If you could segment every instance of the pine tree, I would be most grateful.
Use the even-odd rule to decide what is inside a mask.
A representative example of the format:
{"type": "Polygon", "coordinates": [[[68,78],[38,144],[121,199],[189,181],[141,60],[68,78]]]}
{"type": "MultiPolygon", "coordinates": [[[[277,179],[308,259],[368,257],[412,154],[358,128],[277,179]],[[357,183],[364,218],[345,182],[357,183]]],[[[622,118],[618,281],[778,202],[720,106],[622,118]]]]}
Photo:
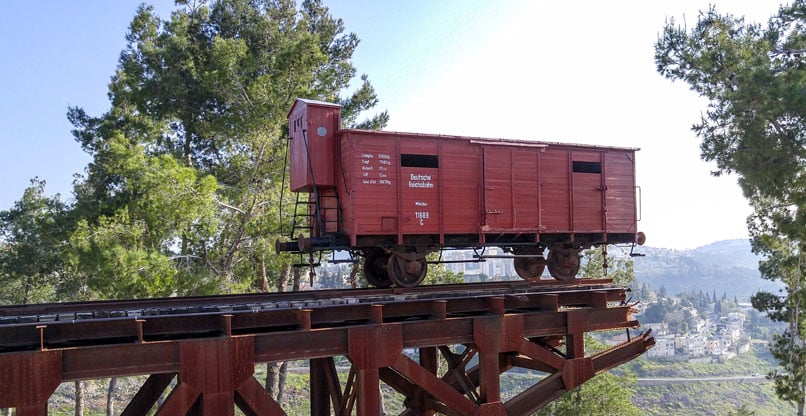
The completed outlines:
{"type": "Polygon", "coordinates": [[[782,368],[773,374],[777,395],[798,405],[798,415],[803,415],[806,404],[806,314],[802,311],[806,305],[806,176],[806,63],[806,0],[796,0],[790,5],[782,6],[765,26],[746,22],[729,14],[720,14],[712,7],[700,15],[695,25],[690,29],[671,20],[665,25],[655,48],[655,59],[658,71],[668,79],[685,81],[695,92],[709,101],[708,110],[693,128],[701,140],[701,158],[717,163],[716,175],[731,173],[739,176],[739,185],[754,210],[748,221],[754,251],[766,259],[759,265],[763,278],[780,281],[786,288],[783,297],[763,291],[752,297],[753,306],[775,320],[787,323],[788,330],[775,337],[770,349],[782,368]]]}
{"type": "Polygon", "coordinates": [[[71,300],[62,296],[64,291],[60,294],[61,277],[64,271],[64,266],[60,254],[70,227],[68,208],[60,199],[59,194],[52,197],[45,196],[45,181],[35,178],[24,192],[22,198],[14,203],[13,207],[0,213],[0,304],[23,304],[59,300],[71,300]]]}
{"type": "Polygon", "coordinates": [[[142,287],[146,278],[155,280],[151,293],[163,294],[173,286],[179,294],[253,290],[263,287],[263,278],[276,282],[289,259],[274,253],[273,244],[282,228],[279,205],[292,203],[282,190],[287,132],[286,113],[297,96],[340,103],[344,122],[371,128],[383,127],[389,117],[383,112],[362,121],[359,116],[378,102],[367,76],[345,97],[340,96],[352,83],[356,71],[350,61],[359,40],[317,0],[303,0],[298,9],[293,2],[221,0],[209,3],[183,2],[167,21],[155,15],[151,6],[140,6],[131,24],[126,45],[109,88],[112,108],[97,118],[74,106],[69,112],[76,139],[94,160],[76,188],[76,208],[83,219],[73,239],[76,273],[87,277],[96,288],[113,285],[122,289],[142,287]],[[112,274],[111,260],[123,260],[123,270],[146,270],[139,275],[131,274],[124,279],[112,274]],[[90,236],[104,240],[81,246],[90,236]],[[162,192],[177,185],[182,192],[162,192]],[[95,266],[85,260],[100,259],[95,266]]]}

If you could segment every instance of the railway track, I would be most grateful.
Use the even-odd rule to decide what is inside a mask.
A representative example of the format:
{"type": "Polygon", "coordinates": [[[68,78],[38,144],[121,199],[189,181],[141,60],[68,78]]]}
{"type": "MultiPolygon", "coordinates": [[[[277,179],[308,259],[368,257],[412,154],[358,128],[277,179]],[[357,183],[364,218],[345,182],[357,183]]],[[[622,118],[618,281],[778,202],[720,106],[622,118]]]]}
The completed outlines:
{"type": "Polygon", "coordinates": [[[534,282],[518,281],[479,283],[456,285],[435,285],[406,289],[397,288],[381,289],[372,288],[360,289],[339,289],[293,292],[280,292],[203,296],[53,303],[0,306],[0,326],[4,325],[117,318],[135,318],[171,315],[192,315],[196,314],[252,312],[264,310],[286,310],[372,303],[378,304],[416,300],[453,299],[462,297],[510,295],[567,291],[601,290],[614,287],[611,279],[578,279],[574,284],[559,284],[553,280],[534,282]]]}
{"type": "Polygon", "coordinates": [[[239,334],[307,329],[359,324],[363,322],[391,322],[479,315],[517,310],[558,310],[562,308],[606,308],[609,302],[625,302],[625,288],[613,285],[611,279],[578,279],[572,284],[559,284],[552,280],[533,282],[523,281],[424,286],[410,289],[354,289],[127,300],[57,303],[0,307],[0,352],[91,345],[168,340],[239,334]]]}

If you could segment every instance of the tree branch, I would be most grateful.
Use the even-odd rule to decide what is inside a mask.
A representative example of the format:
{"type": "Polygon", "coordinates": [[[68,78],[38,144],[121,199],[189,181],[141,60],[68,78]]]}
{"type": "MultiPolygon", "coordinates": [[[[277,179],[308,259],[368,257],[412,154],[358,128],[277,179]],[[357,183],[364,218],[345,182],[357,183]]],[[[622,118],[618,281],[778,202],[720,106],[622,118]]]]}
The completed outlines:
{"type": "Polygon", "coordinates": [[[241,214],[243,216],[246,212],[243,210],[234,206],[230,205],[220,201],[216,198],[214,198],[214,201],[219,205],[225,208],[232,210],[241,214]]]}

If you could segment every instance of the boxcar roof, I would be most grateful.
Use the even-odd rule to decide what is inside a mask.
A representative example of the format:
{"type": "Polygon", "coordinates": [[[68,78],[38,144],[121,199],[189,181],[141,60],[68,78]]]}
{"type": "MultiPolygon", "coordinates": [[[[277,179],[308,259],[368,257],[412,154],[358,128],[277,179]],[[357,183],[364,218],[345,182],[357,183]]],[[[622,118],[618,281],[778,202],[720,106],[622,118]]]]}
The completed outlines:
{"type": "Polygon", "coordinates": [[[288,113],[287,117],[291,115],[294,111],[298,103],[301,102],[305,103],[307,105],[315,105],[341,108],[341,105],[327,102],[323,101],[313,100],[309,99],[297,98],[288,113]]]}
{"type": "Polygon", "coordinates": [[[348,133],[379,134],[383,134],[399,136],[425,138],[436,137],[448,139],[465,140],[481,144],[517,146],[528,147],[545,147],[552,146],[575,147],[594,148],[606,150],[618,150],[637,151],[641,148],[610,146],[594,145],[578,143],[571,143],[543,141],[516,139],[492,138],[438,134],[416,133],[378,130],[346,129],[341,129],[337,134],[348,133]]]}

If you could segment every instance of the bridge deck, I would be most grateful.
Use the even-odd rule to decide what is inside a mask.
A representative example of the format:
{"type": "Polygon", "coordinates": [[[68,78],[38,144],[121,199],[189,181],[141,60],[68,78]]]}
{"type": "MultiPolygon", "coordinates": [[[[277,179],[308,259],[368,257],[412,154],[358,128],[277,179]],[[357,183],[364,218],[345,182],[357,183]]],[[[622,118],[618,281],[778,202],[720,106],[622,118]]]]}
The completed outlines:
{"type": "Polygon", "coordinates": [[[254,364],[282,360],[310,360],[311,413],[315,415],[342,414],[376,415],[380,406],[380,380],[405,395],[409,414],[433,414],[437,411],[451,415],[526,415],[599,373],[638,356],[655,343],[648,333],[593,356],[585,356],[584,334],[591,331],[637,327],[624,289],[603,281],[587,281],[583,284],[561,287],[523,282],[452,287],[427,287],[404,291],[357,290],[322,293],[264,295],[70,304],[61,309],[58,304],[0,309],[6,323],[0,322],[0,407],[16,407],[18,415],[46,415],[48,398],[62,381],[138,375],[151,375],[122,414],[141,415],[158,406],[157,415],[234,415],[235,406],[250,415],[286,414],[254,377],[254,364]],[[505,402],[501,398],[499,374],[517,366],[547,373],[530,388],[505,402]],[[347,383],[339,383],[334,358],[345,355],[352,364],[347,383]],[[162,405],[156,403],[175,377],[177,381],[162,405]],[[447,374],[436,375],[440,359],[447,363],[447,374]],[[58,319],[72,313],[75,319],[58,319]]]}

